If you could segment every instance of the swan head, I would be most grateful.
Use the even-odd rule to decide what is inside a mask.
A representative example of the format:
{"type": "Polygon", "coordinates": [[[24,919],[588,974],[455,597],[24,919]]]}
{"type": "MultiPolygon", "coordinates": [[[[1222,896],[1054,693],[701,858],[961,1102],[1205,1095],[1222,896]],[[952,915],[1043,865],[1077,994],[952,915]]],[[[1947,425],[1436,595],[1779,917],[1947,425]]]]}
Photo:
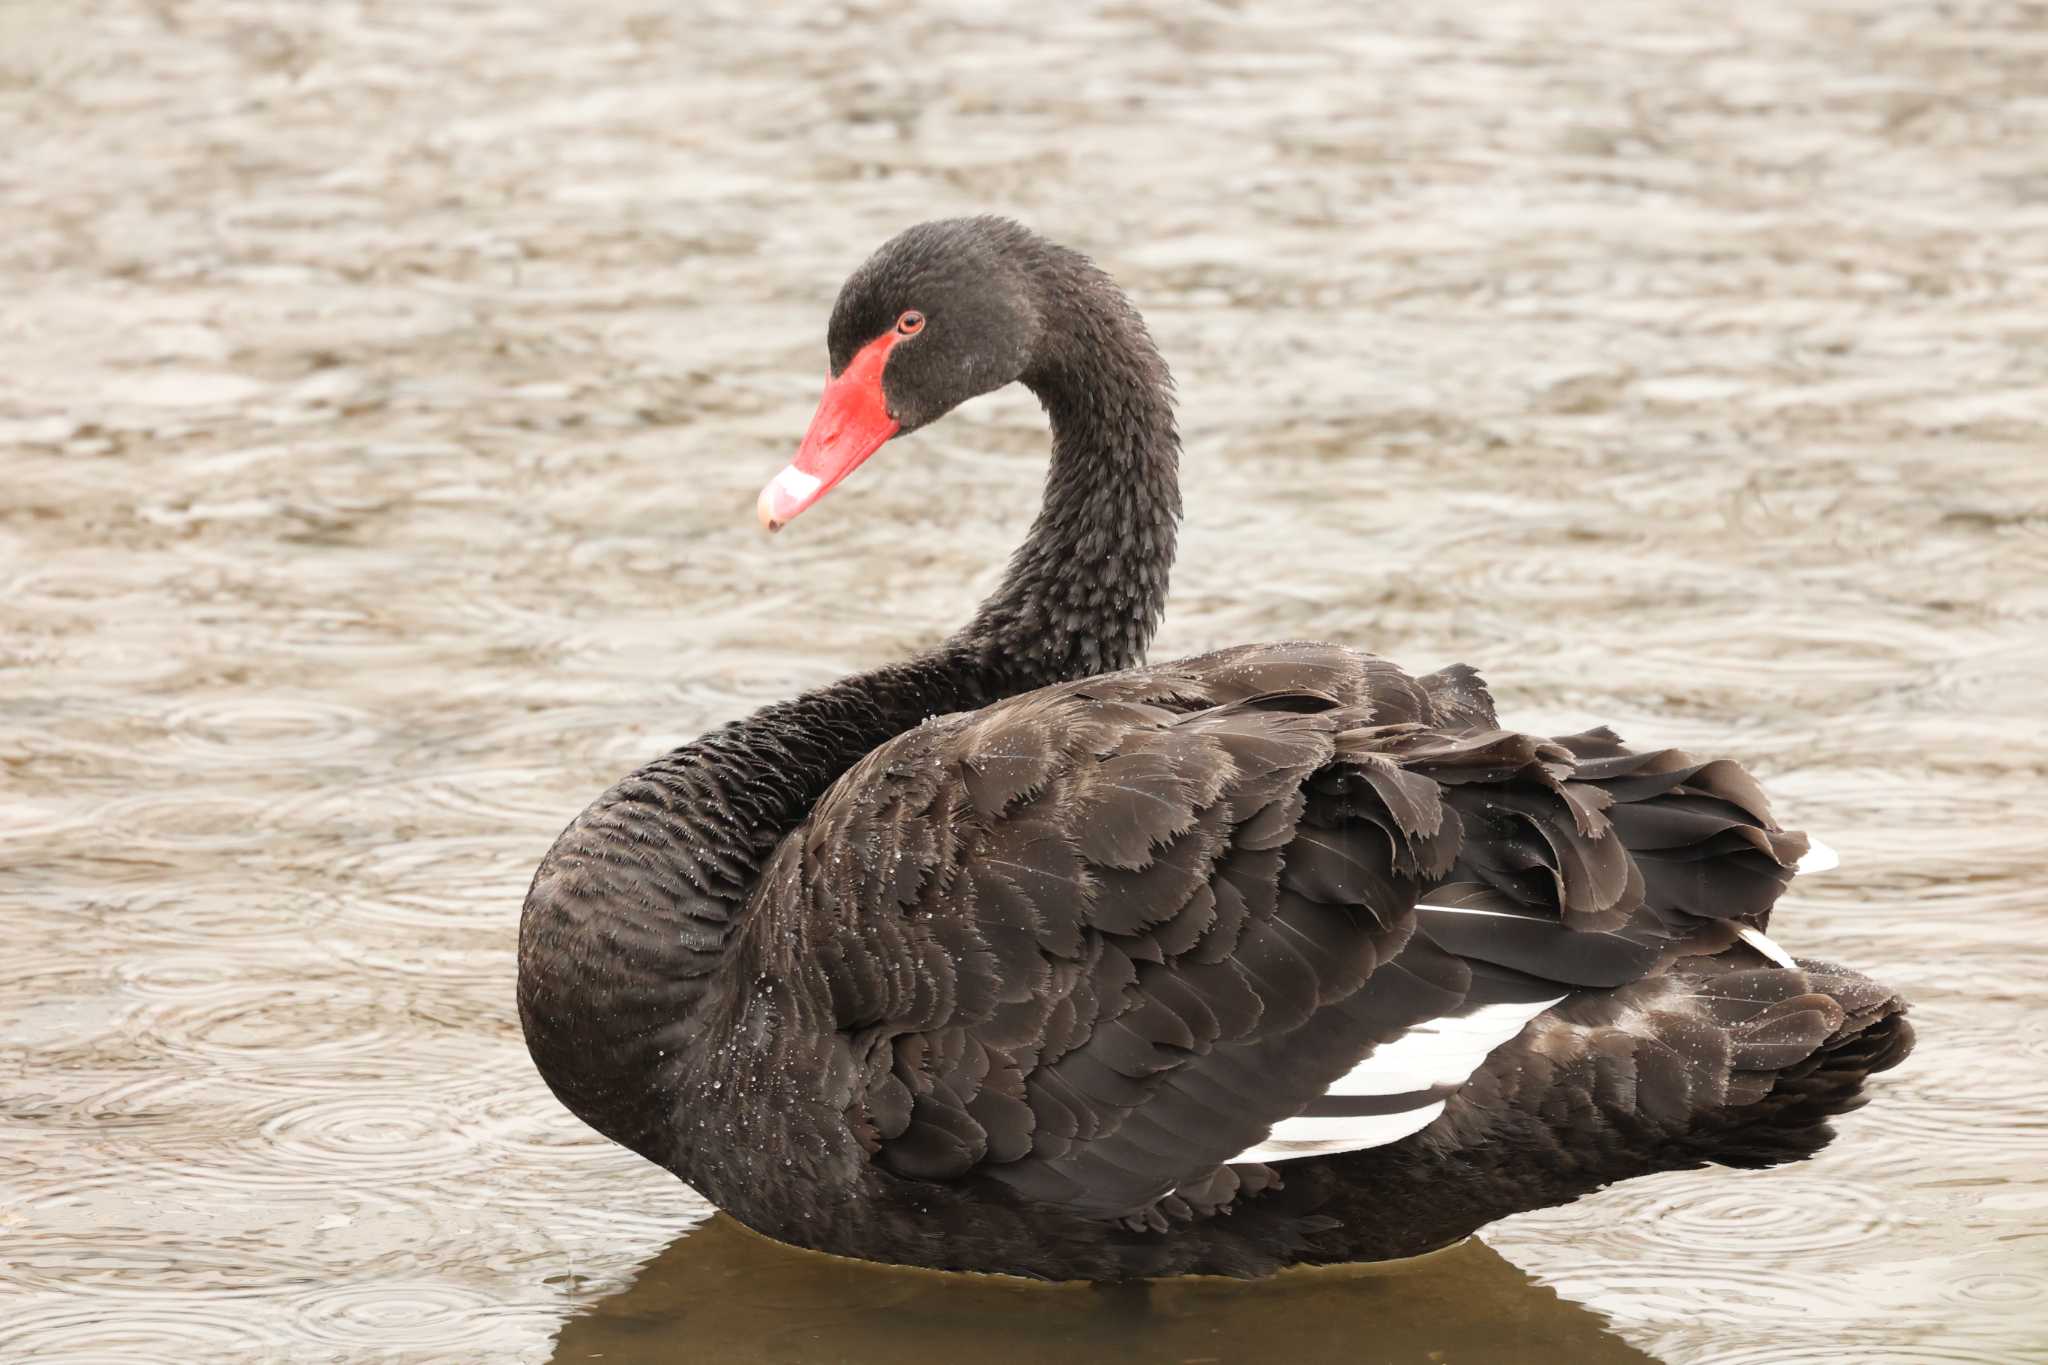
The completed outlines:
{"type": "Polygon", "coordinates": [[[1042,329],[1042,272],[1034,268],[1059,250],[1012,221],[986,217],[935,221],[912,227],[887,242],[848,278],[834,306],[828,330],[829,380],[795,459],[761,490],[756,512],[764,528],[775,531],[820,499],[887,441],[932,422],[970,399],[1022,378],[1033,362],[1042,329]]]}

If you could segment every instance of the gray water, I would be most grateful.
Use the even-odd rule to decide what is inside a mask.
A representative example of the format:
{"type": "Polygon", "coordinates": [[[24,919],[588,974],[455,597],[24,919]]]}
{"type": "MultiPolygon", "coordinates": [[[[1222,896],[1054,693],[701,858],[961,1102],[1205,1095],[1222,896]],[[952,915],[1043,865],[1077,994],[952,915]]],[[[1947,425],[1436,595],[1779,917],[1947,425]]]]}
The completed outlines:
{"type": "Polygon", "coordinates": [[[1027,21],[998,6],[788,8],[750,4],[0,0],[0,1231],[0,1360],[876,1360],[2015,1361],[2048,1359],[2048,724],[2048,11],[1976,4],[1259,6],[1123,3],[1027,21]],[[514,921],[529,871],[567,817],[633,764],[751,707],[910,650],[964,617],[1033,512],[1045,436],[1028,395],[1000,394],[891,449],[779,539],[758,535],[751,501],[800,436],[822,375],[824,315],[845,271],[907,221],[994,207],[1092,251],[1134,291],[1180,378],[1189,525],[1158,658],[1263,637],[1333,637],[1427,668],[1462,658],[1485,669],[1511,722],[1541,730],[1608,721],[1635,740],[1739,757],[1845,861],[1783,902],[1777,937],[1893,981],[1915,1000],[1923,1045],[1820,1159],[1761,1175],[1706,1171],[1635,1182],[1413,1264],[1126,1292],[1026,1287],[864,1267],[766,1245],[563,1113],[527,1063],[512,1005],[514,921]]]}

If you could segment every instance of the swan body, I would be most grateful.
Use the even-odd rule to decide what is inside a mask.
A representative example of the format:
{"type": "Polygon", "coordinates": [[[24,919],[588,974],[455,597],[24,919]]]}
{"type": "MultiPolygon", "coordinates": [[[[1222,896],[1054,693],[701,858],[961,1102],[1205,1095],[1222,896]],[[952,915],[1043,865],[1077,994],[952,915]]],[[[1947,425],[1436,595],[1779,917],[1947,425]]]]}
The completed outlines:
{"type": "Polygon", "coordinates": [[[521,920],[519,1008],[536,1065],[569,1109],[768,1236],[841,1254],[942,1268],[1105,1280],[1184,1273],[1265,1274],[1286,1265],[1397,1257],[1444,1245],[1505,1214],[1566,1201],[1620,1178],[1707,1164],[1760,1167],[1809,1155],[1912,1041],[1899,998],[1856,972],[1788,957],[1765,935],[1771,907],[1811,846],[1774,823],[1760,787],[1733,762],[1629,747],[1607,730],[1543,738],[1500,728],[1488,689],[1463,666],[1417,678],[1374,656],[1319,641],[1243,646],[1173,663],[1139,664],[1163,606],[1179,508],[1167,375],[1134,310],[1087,261],[1000,219],[930,223],[896,238],[850,278],[831,319],[831,381],[797,460],[763,489],[758,515],[773,529],[804,512],[885,442],[998,385],[1021,379],[1046,403],[1055,435],[1045,506],[1002,587],[964,628],[928,653],[761,710],[645,766],[602,796],[566,829],[538,870],[521,920]]]}

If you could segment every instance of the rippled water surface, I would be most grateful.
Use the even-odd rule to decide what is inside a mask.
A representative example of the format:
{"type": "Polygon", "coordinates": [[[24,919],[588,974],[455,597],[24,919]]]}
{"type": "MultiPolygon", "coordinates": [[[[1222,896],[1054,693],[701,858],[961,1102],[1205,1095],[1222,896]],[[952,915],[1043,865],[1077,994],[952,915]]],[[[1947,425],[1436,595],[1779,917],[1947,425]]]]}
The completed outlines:
{"type": "Polygon", "coordinates": [[[2016,4],[1336,6],[1117,4],[1025,21],[1004,8],[330,0],[0,3],[0,1328],[4,1360],[880,1360],[2015,1361],[2048,1359],[2048,340],[2048,12],[2016,4]],[[512,1007],[514,920],[529,870],[569,815],[636,762],[760,703],[911,649],[964,616],[1033,511],[1043,426],[1027,396],[1002,394],[889,451],[787,535],[761,539],[750,506],[810,415],[828,305],[847,268],[908,220],[994,207],[1095,252],[1137,295],[1181,382],[1189,527],[1159,657],[1260,637],[1336,637],[1423,667],[1470,660],[1525,727],[1609,721],[1633,738],[1738,756],[1845,859],[1783,904],[1779,937],[1896,982],[1917,1002],[1922,1048],[1819,1160],[1767,1174],[1673,1174],[1497,1226],[1467,1246],[1397,1267],[1124,1291],[1028,1288],[861,1267],[765,1245],[566,1116],[529,1068],[512,1007]]]}

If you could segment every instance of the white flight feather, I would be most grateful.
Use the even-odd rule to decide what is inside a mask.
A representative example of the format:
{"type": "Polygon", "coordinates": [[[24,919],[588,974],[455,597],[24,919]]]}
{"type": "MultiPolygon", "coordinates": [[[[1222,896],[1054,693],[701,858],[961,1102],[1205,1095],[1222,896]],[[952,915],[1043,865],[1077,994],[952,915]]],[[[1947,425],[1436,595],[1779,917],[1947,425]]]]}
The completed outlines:
{"type": "MultiPolygon", "coordinates": [[[[1566,997],[1560,996],[1542,1001],[1488,1005],[1465,1015],[1440,1017],[1417,1025],[1386,1043],[1326,1090],[1332,1096],[1399,1095],[1467,1081],[1494,1049],[1517,1036],[1530,1020],[1566,997]]],[[[1294,1117],[1276,1124],[1265,1141],[1232,1159],[1241,1162],[1271,1162],[1364,1149],[1395,1141],[1418,1132],[1442,1114],[1445,1102],[1438,1100],[1387,1115],[1294,1117]]],[[[1737,931],[1743,940],[1780,967],[1795,967],[1794,960],[1759,930],[1743,926],[1737,931]]],[[[1797,865],[1801,873],[1827,871],[1840,863],[1832,848],[1810,838],[1810,851],[1797,865]]],[[[1527,918],[1511,912],[1419,902],[1418,907],[1444,913],[1500,918],[1527,918]]]]}
{"type": "MultiPolygon", "coordinates": [[[[1515,1037],[1530,1020],[1565,997],[1546,1000],[1488,1005],[1464,1015],[1441,1016],[1418,1024],[1380,1047],[1325,1091],[1332,1096],[1397,1095],[1465,1082],[1495,1048],[1515,1037]]],[[[1434,1100],[1391,1114],[1290,1118],[1274,1125],[1266,1141],[1232,1159],[1266,1162],[1373,1147],[1404,1138],[1433,1122],[1444,1110],[1443,1100],[1434,1100]]]]}
{"type": "Polygon", "coordinates": [[[1534,918],[1509,912],[1468,907],[1443,905],[1425,902],[1416,902],[1416,908],[1433,910],[1449,913],[1504,918],[1534,918]]]}
{"type": "Polygon", "coordinates": [[[1749,926],[1739,926],[1737,931],[1739,938],[1780,967],[1793,968],[1797,965],[1794,959],[1762,932],[1749,926]]]}
{"type": "Polygon", "coordinates": [[[1325,1155],[1382,1145],[1416,1133],[1440,1116],[1446,1106],[1439,1100],[1417,1109],[1392,1114],[1334,1119],[1289,1119],[1276,1126],[1268,1140],[1232,1158],[1234,1162],[1274,1162],[1306,1156],[1325,1155]]]}
{"type": "Polygon", "coordinates": [[[1834,849],[1820,840],[1808,835],[1809,851],[1797,861],[1796,870],[1799,875],[1810,875],[1835,870],[1840,864],[1840,857],[1834,849]]]}

